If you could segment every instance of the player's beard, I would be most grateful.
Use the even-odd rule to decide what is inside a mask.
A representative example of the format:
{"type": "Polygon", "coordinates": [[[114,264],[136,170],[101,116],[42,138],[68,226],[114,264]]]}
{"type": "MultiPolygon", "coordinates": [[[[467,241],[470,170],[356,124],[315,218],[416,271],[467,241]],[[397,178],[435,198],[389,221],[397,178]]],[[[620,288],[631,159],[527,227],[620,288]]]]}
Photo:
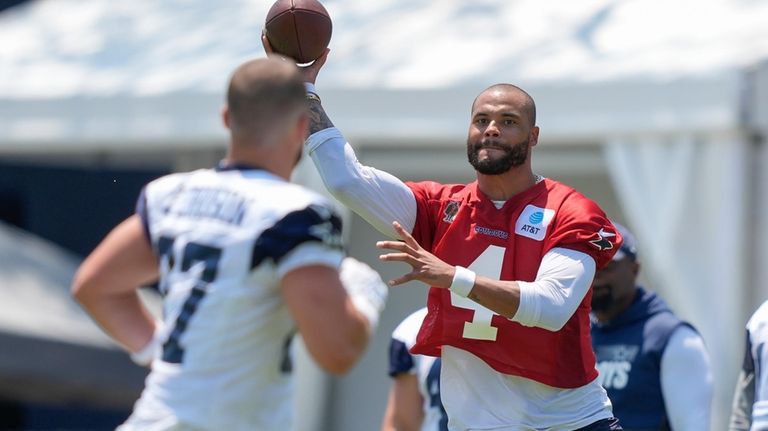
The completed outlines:
{"type": "Polygon", "coordinates": [[[609,285],[604,285],[598,290],[602,293],[596,294],[594,287],[592,293],[591,306],[592,310],[598,312],[605,312],[609,311],[613,307],[615,300],[613,293],[613,288],[609,285]]]}
{"type": "Polygon", "coordinates": [[[526,139],[520,143],[509,146],[504,146],[496,140],[492,139],[483,139],[473,144],[468,138],[467,143],[467,155],[469,163],[473,166],[476,171],[485,175],[499,175],[505,173],[514,167],[521,166],[527,160],[529,148],[530,139],[526,139]],[[479,160],[479,154],[480,150],[487,147],[502,150],[504,154],[499,158],[487,158],[483,160],[479,160]]]}

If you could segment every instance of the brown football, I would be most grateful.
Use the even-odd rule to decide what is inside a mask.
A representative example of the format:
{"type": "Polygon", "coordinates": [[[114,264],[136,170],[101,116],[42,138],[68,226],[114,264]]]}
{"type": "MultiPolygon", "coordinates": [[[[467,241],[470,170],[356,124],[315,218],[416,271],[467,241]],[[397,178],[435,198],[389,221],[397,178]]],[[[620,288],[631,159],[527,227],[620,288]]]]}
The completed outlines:
{"type": "Polygon", "coordinates": [[[309,63],[318,58],[329,44],[332,33],[332,24],[329,14],[322,4],[315,0],[277,0],[270,9],[265,20],[265,33],[274,51],[281,54],[294,59],[299,63],[309,63]]]}

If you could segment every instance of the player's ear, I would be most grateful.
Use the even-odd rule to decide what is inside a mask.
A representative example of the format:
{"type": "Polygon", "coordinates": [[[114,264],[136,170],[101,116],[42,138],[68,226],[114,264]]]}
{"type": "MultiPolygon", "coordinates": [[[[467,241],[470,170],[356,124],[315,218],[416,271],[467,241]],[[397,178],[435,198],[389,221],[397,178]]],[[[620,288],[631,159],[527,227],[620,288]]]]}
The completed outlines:
{"type": "Polygon", "coordinates": [[[222,121],[224,125],[227,129],[231,129],[230,124],[230,115],[229,110],[227,105],[224,105],[221,110],[222,121]]]}
{"type": "Polygon", "coordinates": [[[530,138],[529,143],[530,141],[530,147],[536,146],[538,142],[539,133],[539,129],[540,130],[538,126],[533,126],[530,133],[530,138]]]}
{"type": "Polygon", "coordinates": [[[301,138],[302,142],[308,138],[309,126],[309,114],[305,112],[302,112],[299,117],[296,124],[296,130],[298,134],[301,138]]]}

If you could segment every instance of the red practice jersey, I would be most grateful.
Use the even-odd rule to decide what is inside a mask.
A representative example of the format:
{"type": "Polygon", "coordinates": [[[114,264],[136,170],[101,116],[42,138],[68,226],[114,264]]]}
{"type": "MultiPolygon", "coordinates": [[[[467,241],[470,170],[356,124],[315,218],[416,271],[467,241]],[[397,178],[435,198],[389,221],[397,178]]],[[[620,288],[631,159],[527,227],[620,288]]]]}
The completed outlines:
{"type": "MultiPolygon", "coordinates": [[[[417,217],[413,235],[422,246],[449,264],[467,267],[480,275],[501,280],[534,281],[544,255],[553,248],[566,248],[586,253],[594,259],[598,269],[608,263],[620,245],[621,239],[610,221],[596,204],[573,189],[553,180],[545,179],[510,199],[499,209],[479,189],[477,183],[446,185],[430,182],[408,183],[415,196],[417,204],[417,217]]],[[[524,326],[497,314],[467,298],[463,298],[445,289],[432,287],[428,297],[428,311],[412,353],[439,356],[441,345],[450,345],[470,352],[501,373],[525,377],[553,387],[572,388],[583,386],[597,377],[591,344],[589,318],[591,290],[587,293],[574,314],[561,330],[554,332],[541,328],[524,326]]]]}

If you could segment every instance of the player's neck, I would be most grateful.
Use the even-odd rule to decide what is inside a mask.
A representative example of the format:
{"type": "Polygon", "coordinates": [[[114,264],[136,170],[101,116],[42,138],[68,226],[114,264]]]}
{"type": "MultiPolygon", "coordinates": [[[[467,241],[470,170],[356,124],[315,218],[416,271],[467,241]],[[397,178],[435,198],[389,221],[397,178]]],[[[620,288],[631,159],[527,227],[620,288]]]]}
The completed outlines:
{"type": "Polygon", "coordinates": [[[224,162],[231,165],[237,165],[256,166],[289,181],[294,166],[286,162],[284,155],[281,155],[267,147],[262,147],[256,146],[252,147],[232,145],[229,149],[224,162]]]}
{"type": "Polygon", "coordinates": [[[505,201],[526,190],[536,184],[536,177],[531,170],[530,165],[526,164],[509,170],[505,173],[498,175],[488,175],[477,173],[478,185],[481,191],[490,199],[496,201],[505,201]]]}

